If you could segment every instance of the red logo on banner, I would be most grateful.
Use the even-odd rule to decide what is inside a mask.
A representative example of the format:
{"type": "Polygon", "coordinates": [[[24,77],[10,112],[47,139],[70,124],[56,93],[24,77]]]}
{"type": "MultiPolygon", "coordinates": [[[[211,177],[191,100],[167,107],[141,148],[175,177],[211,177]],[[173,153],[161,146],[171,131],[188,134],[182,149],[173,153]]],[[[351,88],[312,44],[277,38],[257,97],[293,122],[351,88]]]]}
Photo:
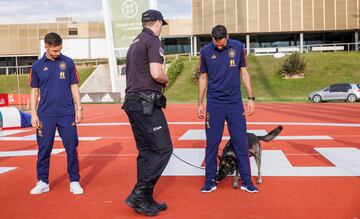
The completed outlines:
{"type": "Polygon", "coordinates": [[[28,94],[8,94],[8,104],[13,105],[19,104],[23,105],[27,105],[28,104],[30,99],[30,95],[28,94]]]}
{"type": "Polygon", "coordinates": [[[8,94],[0,94],[0,107],[4,107],[9,105],[8,96],[8,94]]]}

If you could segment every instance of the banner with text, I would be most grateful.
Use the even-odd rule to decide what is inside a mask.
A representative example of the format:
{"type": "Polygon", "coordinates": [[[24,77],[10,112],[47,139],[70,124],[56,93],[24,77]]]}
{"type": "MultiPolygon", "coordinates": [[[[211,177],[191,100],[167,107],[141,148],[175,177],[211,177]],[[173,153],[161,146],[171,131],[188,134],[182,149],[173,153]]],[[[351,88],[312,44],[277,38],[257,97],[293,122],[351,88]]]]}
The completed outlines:
{"type": "Polygon", "coordinates": [[[114,48],[125,48],[127,49],[135,37],[140,33],[142,29],[141,18],[142,12],[146,11],[150,7],[149,0],[110,0],[110,7],[112,24],[114,41],[114,48]]]}

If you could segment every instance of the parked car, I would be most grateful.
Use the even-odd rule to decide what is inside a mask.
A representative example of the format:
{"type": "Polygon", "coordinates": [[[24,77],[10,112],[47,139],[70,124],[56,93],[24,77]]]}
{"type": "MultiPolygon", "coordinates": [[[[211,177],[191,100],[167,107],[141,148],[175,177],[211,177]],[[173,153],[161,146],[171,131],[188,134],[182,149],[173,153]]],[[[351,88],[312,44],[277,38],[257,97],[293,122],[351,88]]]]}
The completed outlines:
{"type": "Polygon", "coordinates": [[[356,84],[344,83],[342,84],[333,84],[321,90],[310,93],[308,97],[309,100],[318,103],[324,101],[340,100],[344,100],[352,103],[358,101],[360,98],[360,84],[356,84]]]}

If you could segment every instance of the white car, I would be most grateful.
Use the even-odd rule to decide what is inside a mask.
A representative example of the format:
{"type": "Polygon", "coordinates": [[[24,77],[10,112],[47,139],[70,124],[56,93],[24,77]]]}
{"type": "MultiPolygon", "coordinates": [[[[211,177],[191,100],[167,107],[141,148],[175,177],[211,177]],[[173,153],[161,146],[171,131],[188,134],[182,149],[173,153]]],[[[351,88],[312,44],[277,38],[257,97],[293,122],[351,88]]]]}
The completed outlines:
{"type": "Polygon", "coordinates": [[[344,83],[342,84],[333,84],[329,86],[324,89],[310,93],[308,97],[309,100],[314,102],[317,103],[324,101],[333,101],[344,100],[352,103],[357,101],[360,100],[360,84],[356,84],[344,83]]]}

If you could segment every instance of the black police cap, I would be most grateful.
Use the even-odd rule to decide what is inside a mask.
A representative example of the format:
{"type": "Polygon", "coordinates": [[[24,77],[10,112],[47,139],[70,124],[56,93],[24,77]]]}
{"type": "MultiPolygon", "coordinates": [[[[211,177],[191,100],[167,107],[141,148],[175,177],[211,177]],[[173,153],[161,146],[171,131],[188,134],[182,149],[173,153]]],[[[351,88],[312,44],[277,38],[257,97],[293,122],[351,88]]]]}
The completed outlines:
{"type": "Polygon", "coordinates": [[[154,21],[158,20],[162,20],[163,25],[167,25],[168,24],[164,19],[160,11],[155,10],[151,9],[149,10],[148,10],[142,13],[142,17],[141,21],[144,22],[154,21]]]}
{"type": "Polygon", "coordinates": [[[227,35],[227,30],[225,26],[221,25],[216,25],[212,30],[211,36],[215,38],[216,39],[221,39],[226,37],[227,35]]]}

